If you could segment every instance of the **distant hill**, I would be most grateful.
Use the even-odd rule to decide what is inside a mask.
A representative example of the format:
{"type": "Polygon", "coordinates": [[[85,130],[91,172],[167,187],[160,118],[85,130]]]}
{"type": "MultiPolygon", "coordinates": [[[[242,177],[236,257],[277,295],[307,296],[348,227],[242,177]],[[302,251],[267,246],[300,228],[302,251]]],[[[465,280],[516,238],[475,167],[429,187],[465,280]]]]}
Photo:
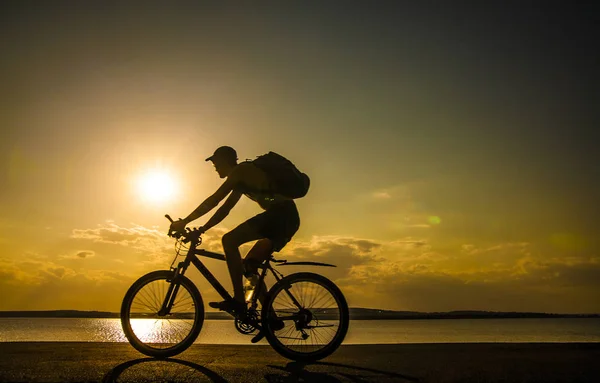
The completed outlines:
{"type": "Polygon", "coordinates": [[[600,314],[565,314],[547,313],[525,312],[505,312],[483,311],[469,310],[442,312],[426,312],[404,311],[397,311],[361,308],[350,308],[350,315],[351,319],[359,320],[380,319],[488,319],[511,318],[599,318],[600,314]]]}
{"type": "MultiPolygon", "coordinates": [[[[350,308],[350,318],[354,320],[375,320],[398,319],[488,319],[511,318],[600,318],[600,314],[566,314],[546,313],[524,312],[504,312],[482,311],[466,311],[432,312],[398,311],[363,308],[350,308]]],[[[98,311],[60,310],[51,310],[47,311],[0,311],[0,317],[33,317],[56,318],[119,318],[119,313],[112,312],[98,311]]],[[[205,319],[232,319],[229,314],[222,312],[206,312],[205,319]]]]}

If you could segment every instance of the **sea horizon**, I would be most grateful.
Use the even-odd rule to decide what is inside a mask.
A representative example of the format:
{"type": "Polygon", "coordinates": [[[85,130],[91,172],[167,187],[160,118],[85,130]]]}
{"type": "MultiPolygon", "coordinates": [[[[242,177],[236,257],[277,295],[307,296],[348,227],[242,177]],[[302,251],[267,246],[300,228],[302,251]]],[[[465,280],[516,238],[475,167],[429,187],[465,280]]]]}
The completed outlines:
{"type": "MultiPolygon", "coordinates": [[[[544,312],[510,311],[467,310],[435,311],[428,312],[416,311],[404,311],[357,307],[350,307],[350,320],[387,320],[392,319],[396,320],[409,319],[491,319],[546,318],[600,318],[600,313],[558,313],[544,312]]],[[[58,309],[54,310],[0,310],[0,318],[32,317],[43,318],[119,318],[121,313],[111,311],[89,310],[58,309]]],[[[232,319],[228,313],[216,311],[205,311],[205,319],[222,320],[232,319]]]]}

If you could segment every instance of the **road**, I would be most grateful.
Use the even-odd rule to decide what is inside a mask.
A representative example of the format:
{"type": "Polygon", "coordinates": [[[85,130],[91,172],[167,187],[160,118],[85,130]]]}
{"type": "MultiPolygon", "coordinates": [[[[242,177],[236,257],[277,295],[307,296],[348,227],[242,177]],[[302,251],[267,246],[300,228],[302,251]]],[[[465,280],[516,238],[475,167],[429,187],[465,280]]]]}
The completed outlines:
{"type": "Polygon", "coordinates": [[[514,382],[596,382],[600,374],[600,343],[528,344],[501,343],[491,344],[409,344],[387,345],[344,345],[331,356],[320,362],[306,365],[287,360],[275,353],[269,346],[195,345],[177,357],[164,361],[147,358],[125,343],[23,342],[19,343],[0,343],[0,382],[257,382],[280,383],[303,382],[514,382]]]}

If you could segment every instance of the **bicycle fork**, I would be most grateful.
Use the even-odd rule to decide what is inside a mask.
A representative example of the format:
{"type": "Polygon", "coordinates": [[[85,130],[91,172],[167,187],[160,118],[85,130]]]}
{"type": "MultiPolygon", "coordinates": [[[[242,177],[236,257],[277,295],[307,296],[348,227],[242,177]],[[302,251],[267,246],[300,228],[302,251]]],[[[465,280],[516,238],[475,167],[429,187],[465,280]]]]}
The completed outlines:
{"type": "Polygon", "coordinates": [[[174,304],[180,285],[178,282],[179,277],[184,269],[184,262],[181,262],[175,270],[170,284],[164,299],[161,307],[158,312],[158,316],[164,316],[169,315],[172,308],[174,304]]]}

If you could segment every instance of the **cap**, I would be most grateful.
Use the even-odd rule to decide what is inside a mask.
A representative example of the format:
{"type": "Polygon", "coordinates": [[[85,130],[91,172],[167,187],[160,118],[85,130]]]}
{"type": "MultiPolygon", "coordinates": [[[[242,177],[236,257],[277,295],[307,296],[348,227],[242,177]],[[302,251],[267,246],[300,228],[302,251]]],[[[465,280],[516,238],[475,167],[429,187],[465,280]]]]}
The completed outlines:
{"type": "Polygon", "coordinates": [[[215,158],[221,158],[233,160],[237,160],[237,154],[235,150],[231,147],[227,146],[222,146],[218,148],[217,148],[212,156],[206,158],[206,161],[214,161],[215,158]]]}

